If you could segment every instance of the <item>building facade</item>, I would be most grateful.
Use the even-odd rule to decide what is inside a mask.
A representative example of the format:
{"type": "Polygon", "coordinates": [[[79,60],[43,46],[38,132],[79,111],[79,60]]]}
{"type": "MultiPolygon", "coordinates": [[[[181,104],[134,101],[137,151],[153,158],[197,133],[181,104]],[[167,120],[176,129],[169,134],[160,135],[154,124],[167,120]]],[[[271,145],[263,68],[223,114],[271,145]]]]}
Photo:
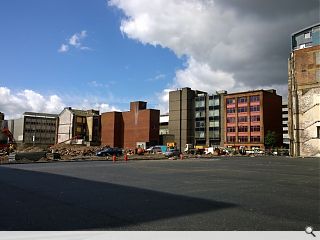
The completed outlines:
{"type": "Polygon", "coordinates": [[[41,113],[29,112],[24,112],[22,118],[18,119],[10,120],[8,126],[14,137],[14,138],[18,144],[37,145],[51,145],[55,144],[56,138],[57,123],[57,119],[58,115],[56,114],[41,113]]]}
{"type": "Polygon", "coordinates": [[[290,154],[293,156],[320,156],[320,23],[317,24],[294,33],[291,37],[291,53],[288,62],[288,111],[289,115],[288,120],[288,126],[290,142],[290,154]]]}
{"type": "Polygon", "coordinates": [[[79,144],[96,145],[100,145],[100,118],[99,111],[95,110],[81,110],[73,109],[70,107],[66,107],[59,115],[58,127],[57,136],[57,143],[69,143],[73,144],[77,143],[79,144]]]}
{"type": "Polygon", "coordinates": [[[129,149],[134,149],[139,146],[145,148],[149,146],[157,145],[159,142],[159,127],[160,111],[155,109],[147,109],[147,102],[138,101],[136,102],[130,102],[130,111],[126,112],[110,112],[102,113],[101,118],[101,144],[113,147],[117,147],[129,149]]]}
{"type": "Polygon", "coordinates": [[[218,92],[215,94],[209,94],[203,91],[193,90],[189,88],[183,88],[169,93],[169,132],[175,136],[175,141],[179,149],[183,149],[186,144],[192,144],[199,147],[212,146],[220,146],[224,140],[223,128],[221,128],[221,123],[225,117],[221,114],[221,110],[224,103],[223,100],[223,96],[227,93],[224,91],[218,92]]]}
{"type": "Polygon", "coordinates": [[[283,102],[282,105],[282,118],[283,136],[283,146],[285,149],[289,149],[290,142],[289,138],[288,129],[288,106],[287,102],[283,102]]]}
{"type": "Polygon", "coordinates": [[[276,94],[276,90],[271,90],[267,91],[263,90],[257,90],[253,91],[229,94],[225,95],[224,100],[225,104],[224,111],[225,118],[224,125],[225,139],[224,146],[227,147],[237,148],[244,147],[248,149],[256,148],[265,149],[265,138],[268,132],[275,132],[276,141],[275,146],[282,146],[283,131],[282,126],[282,97],[276,94]]]}

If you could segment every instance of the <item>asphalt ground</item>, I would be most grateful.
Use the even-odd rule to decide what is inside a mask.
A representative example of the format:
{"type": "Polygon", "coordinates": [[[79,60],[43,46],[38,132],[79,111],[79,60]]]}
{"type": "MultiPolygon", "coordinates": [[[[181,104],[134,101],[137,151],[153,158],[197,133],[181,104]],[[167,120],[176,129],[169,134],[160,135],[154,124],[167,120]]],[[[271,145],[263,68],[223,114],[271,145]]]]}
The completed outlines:
{"type": "Polygon", "coordinates": [[[220,157],[211,159],[206,159],[135,161],[124,162],[96,161],[1,165],[0,170],[0,230],[155,230],[198,230],[221,231],[246,230],[279,231],[283,230],[302,231],[310,224],[316,230],[320,229],[320,204],[319,158],[259,157],[220,157]]]}

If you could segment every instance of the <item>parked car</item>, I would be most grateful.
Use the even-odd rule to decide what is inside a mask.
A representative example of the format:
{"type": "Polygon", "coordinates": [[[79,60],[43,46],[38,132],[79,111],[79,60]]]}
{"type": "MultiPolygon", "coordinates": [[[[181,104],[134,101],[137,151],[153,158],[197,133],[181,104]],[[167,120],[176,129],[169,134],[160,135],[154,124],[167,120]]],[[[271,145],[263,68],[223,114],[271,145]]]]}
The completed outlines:
{"type": "Polygon", "coordinates": [[[112,156],[114,155],[119,156],[123,154],[123,150],[120,148],[106,148],[96,153],[96,156],[112,156]]]}
{"type": "Polygon", "coordinates": [[[163,154],[167,157],[179,156],[180,154],[180,150],[176,149],[171,149],[167,151],[163,154]]]}

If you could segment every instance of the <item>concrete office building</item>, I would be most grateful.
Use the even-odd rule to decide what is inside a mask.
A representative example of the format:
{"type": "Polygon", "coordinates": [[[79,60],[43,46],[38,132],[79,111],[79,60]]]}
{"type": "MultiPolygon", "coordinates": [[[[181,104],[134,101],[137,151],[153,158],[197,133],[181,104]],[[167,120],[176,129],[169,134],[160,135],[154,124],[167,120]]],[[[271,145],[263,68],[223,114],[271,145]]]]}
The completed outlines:
{"type": "Polygon", "coordinates": [[[282,144],[283,133],[282,126],[282,97],[276,94],[276,90],[255,90],[257,91],[252,91],[229,94],[225,95],[225,106],[224,110],[225,118],[224,126],[225,138],[224,147],[231,147],[235,148],[244,147],[248,149],[256,148],[265,149],[265,137],[268,131],[275,132],[277,141],[276,146],[281,146],[282,144]]]}
{"type": "Polygon", "coordinates": [[[293,156],[320,156],[320,25],[319,23],[292,34],[291,39],[291,53],[288,62],[288,110],[289,114],[288,123],[290,142],[290,154],[293,156]]]}
{"type": "Polygon", "coordinates": [[[134,149],[139,146],[145,148],[149,146],[157,145],[159,142],[159,127],[160,111],[155,109],[147,109],[147,103],[142,101],[135,102],[130,102],[130,111],[126,112],[110,112],[102,113],[101,118],[101,141],[103,145],[108,145],[112,147],[118,147],[128,149],[134,149]]]}
{"type": "Polygon", "coordinates": [[[220,146],[224,136],[221,131],[221,121],[223,121],[223,115],[221,115],[221,107],[223,104],[223,96],[227,92],[222,91],[212,95],[202,91],[194,90],[187,88],[183,88],[169,93],[169,132],[175,136],[175,141],[179,149],[183,150],[186,144],[193,144],[196,146],[220,146]]]}
{"type": "Polygon", "coordinates": [[[287,102],[283,102],[282,105],[282,118],[283,136],[283,146],[285,149],[289,149],[290,142],[289,138],[288,129],[288,106],[287,102]]]}
{"type": "Polygon", "coordinates": [[[59,115],[59,120],[57,136],[57,143],[83,144],[90,145],[100,145],[100,118],[99,111],[95,110],[81,110],[73,109],[70,107],[66,107],[59,115]]]}
{"type": "Polygon", "coordinates": [[[8,126],[18,144],[35,145],[51,145],[55,144],[56,137],[57,123],[57,119],[58,115],[56,114],[41,113],[29,112],[24,112],[22,118],[8,121],[8,126]]]}
{"type": "Polygon", "coordinates": [[[169,114],[162,114],[164,115],[160,115],[159,136],[159,145],[167,145],[168,143],[172,144],[171,143],[175,142],[175,140],[174,135],[169,133],[169,114]]]}

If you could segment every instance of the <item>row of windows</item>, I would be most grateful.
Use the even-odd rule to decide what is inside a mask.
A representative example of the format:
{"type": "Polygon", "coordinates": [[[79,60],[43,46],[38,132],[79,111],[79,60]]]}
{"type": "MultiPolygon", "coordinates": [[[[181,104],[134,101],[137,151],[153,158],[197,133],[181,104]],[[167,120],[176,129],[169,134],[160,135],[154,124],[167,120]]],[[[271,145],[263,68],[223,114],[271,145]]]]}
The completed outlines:
{"type": "Polygon", "coordinates": [[[47,121],[49,122],[37,121],[27,121],[26,119],[26,126],[31,125],[41,125],[52,126],[56,126],[56,122],[51,122],[47,121]]]}
{"type": "Polygon", "coordinates": [[[25,129],[25,132],[28,133],[32,133],[36,132],[37,133],[51,133],[55,134],[56,130],[55,132],[55,129],[47,130],[49,129],[25,129]]]}
{"type": "MultiPolygon", "coordinates": [[[[255,96],[250,96],[249,99],[250,102],[259,102],[260,100],[260,96],[258,95],[253,95],[255,96]]],[[[238,103],[247,103],[248,99],[248,97],[239,97],[237,100],[238,103]]],[[[228,98],[226,99],[227,105],[231,104],[235,104],[236,101],[235,98],[228,98]]]]}
{"type": "MultiPolygon", "coordinates": [[[[258,115],[254,116],[250,116],[250,121],[253,122],[259,122],[260,120],[260,116],[258,115]]],[[[248,122],[248,116],[239,116],[238,118],[238,122],[248,122]]],[[[236,122],[236,118],[234,117],[228,117],[227,119],[227,123],[234,123],[236,122]]]]}
{"type": "MultiPolygon", "coordinates": [[[[220,137],[220,133],[217,129],[216,131],[209,132],[209,138],[218,138],[220,137]]],[[[205,132],[203,131],[196,131],[195,134],[195,138],[205,138],[205,132]]]]}
{"type": "MultiPolygon", "coordinates": [[[[248,132],[248,126],[239,126],[238,128],[238,132],[248,132]]],[[[250,131],[253,132],[260,132],[260,126],[250,126],[250,131]]],[[[236,132],[236,127],[227,127],[227,132],[236,132]]]]}
{"type": "MultiPolygon", "coordinates": [[[[260,136],[251,136],[250,138],[250,142],[259,143],[261,141],[260,136]]],[[[246,136],[239,136],[238,138],[238,142],[241,143],[247,143],[249,138],[246,136]]],[[[236,137],[234,136],[227,136],[227,142],[230,143],[236,143],[236,137]]]]}
{"type": "MultiPolygon", "coordinates": [[[[251,112],[255,112],[260,111],[260,106],[258,105],[256,106],[250,106],[250,110],[251,112]]],[[[245,112],[247,112],[248,111],[248,107],[238,107],[238,113],[245,112]]],[[[234,108],[227,108],[227,113],[235,113],[236,111],[236,109],[234,108]]]]}

